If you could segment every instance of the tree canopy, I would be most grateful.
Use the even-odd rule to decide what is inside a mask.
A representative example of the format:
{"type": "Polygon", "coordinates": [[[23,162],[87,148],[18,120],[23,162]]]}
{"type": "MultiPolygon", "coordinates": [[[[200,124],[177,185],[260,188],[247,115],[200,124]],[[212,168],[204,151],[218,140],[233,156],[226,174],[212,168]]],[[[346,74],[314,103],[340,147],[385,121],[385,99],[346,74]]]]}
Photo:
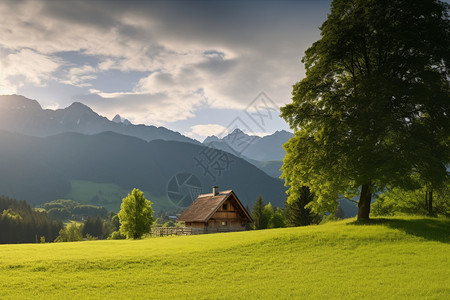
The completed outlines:
{"type": "Polygon", "coordinates": [[[118,214],[119,220],[121,224],[120,227],[120,232],[128,238],[136,239],[141,238],[143,234],[150,232],[153,221],[152,210],[151,202],[145,198],[143,192],[138,189],[133,189],[131,193],[127,197],[123,198],[120,211],[118,214]]]}
{"type": "Polygon", "coordinates": [[[390,185],[405,188],[417,188],[417,181],[412,180],[412,174],[418,174],[429,186],[439,186],[447,178],[446,164],[450,163],[450,90],[449,86],[450,38],[449,5],[439,1],[426,0],[333,0],[331,7],[331,13],[321,27],[321,38],[306,51],[303,60],[306,70],[306,77],[294,85],[292,103],[282,108],[282,116],[294,130],[295,135],[284,147],[287,152],[282,169],[282,176],[289,187],[288,202],[297,197],[300,187],[309,186],[316,196],[310,207],[317,212],[335,211],[339,194],[350,198],[359,194],[358,219],[369,219],[371,195],[390,185]]]}

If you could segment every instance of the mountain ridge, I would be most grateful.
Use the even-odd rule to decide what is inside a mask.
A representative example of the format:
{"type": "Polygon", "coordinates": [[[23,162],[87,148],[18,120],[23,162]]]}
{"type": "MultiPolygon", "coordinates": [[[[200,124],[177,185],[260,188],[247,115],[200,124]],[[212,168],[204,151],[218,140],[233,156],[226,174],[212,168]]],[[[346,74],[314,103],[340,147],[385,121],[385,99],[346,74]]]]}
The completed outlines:
{"type": "Polygon", "coordinates": [[[215,136],[209,136],[204,140],[202,144],[229,152],[236,155],[241,156],[251,162],[256,160],[260,162],[271,161],[282,161],[284,157],[285,152],[282,146],[285,143],[294,135],[288,131],[282,130],[274,132],[273,134],[262,137],[248,134],[237,128],[235,130],[222,138],[215,136]]]}
{"type": "MultiPolygon", "coordinates": [[[[0,139],[6,146],[0,148],[0,169],[9,171],[0,173],[0,194],[26,200],[35,205],[64,197],[70,192],[72,180],[81,180],[98,183],[109,183],[117,185],[128,191],[135,187],[150,192],[159,199],[171,200],[167,198],[167,189],[169,181],[178,174],[187,172],[198,178],[203,192],[209,192],[211,185],[217,185],[222,189],[232,189],[236,191],[245,205],[251,205],[260,193],[266,201],[278,206],[283,206],[286,190],[282,181],[271,177],[253,165],[238,157],[220,152],[221,155],[226,155],[231,164],[220,173],[214,173],[215,178],[210,177],[204,169],[200,168],[196,159],[203,158],[202,153],[216,150],[200,145],[176,141],[153,140],[148,142],[138,138],[111,132],[105,132],[93,135],[87,135],[73,132],[63,133],[48,137],[32,137],[0,130],[0,139]]],[[[214,170],[214,164],[209,164],[209,170],[214,170]]],[[[114,204],[116,208],[120,206],[119,202],[114,204]]],[[[83,202],[89,203],[90,198],[83,202]]]]}
{"type": "Polygon", "coordinates": [[[111,131],[126,135],[137,137],[147,141],[157,139],[182,141],[199,145],[198,141],[182,135],[181,133],[170,130],[164,127],[149,126],[141,124],[135,125],[126,120],[120,123],[111,121],[107,118],[100,115],[94,111],[88,106],[80,102],[75,102],[65,108],[53,110],[49,109],[43,109],[39,102],[20,95],[4,95],[0,97],[0,129],[38,137],[46,137],[64,132],[78,132],[84,134],[94,134],[106,131],[111,131]]]}

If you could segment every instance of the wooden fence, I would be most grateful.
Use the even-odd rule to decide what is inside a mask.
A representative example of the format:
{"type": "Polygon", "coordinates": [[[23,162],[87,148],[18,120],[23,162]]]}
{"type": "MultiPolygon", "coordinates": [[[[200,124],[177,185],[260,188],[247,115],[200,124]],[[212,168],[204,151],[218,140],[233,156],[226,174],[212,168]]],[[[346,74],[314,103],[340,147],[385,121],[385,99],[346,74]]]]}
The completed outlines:
{"type": "Polygon", "coordinates": [[[192,228],[186,227],[155,227],[151,229],[150,237],[158,237],[174,235],[192,235],[192,228]]]}

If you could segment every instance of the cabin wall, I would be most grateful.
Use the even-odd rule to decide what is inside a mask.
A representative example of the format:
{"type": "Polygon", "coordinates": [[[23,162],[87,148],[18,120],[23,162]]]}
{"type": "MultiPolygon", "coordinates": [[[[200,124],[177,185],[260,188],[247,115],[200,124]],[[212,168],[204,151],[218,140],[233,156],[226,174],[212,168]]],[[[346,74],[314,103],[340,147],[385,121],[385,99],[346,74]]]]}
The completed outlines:
{"type": "Polygon", "coordinates": [[[219,207],[217,211],[213,214],[208,222],[207,230],[210,231],[220,232],[233,231],[241,231],[245,230],[245,226],[247,222],[246,218],[242,217],[242,212],[240,211],[238,206],[233,200],[229,198],[219,207]]]}
{"type": "Polygon", "coordinates": [[[187,227],[198,228],[202,228],[202,230],[205,226],[205,223],[203,222],[186,222],[185,225],[187,227]]]}

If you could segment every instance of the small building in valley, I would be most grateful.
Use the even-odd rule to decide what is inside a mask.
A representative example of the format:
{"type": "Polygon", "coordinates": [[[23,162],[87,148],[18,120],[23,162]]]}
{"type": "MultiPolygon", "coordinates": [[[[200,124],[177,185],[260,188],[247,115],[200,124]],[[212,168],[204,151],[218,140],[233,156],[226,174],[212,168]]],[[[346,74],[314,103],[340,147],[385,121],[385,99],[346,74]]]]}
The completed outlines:
{"type": "Polygon", "coordinates": [[[196,234],[222,232],[241,231],[245,230],[246,224],[254,222],[253,220],[234,192],[231,190],[223,191],[219,192],[218,187],[214,186],[212,193],[208,194],[199,195],[195,201],[182,213],[178,219],[178,221],[184,221],[186,227],[192,228],[192,234],[196,234]]]}

